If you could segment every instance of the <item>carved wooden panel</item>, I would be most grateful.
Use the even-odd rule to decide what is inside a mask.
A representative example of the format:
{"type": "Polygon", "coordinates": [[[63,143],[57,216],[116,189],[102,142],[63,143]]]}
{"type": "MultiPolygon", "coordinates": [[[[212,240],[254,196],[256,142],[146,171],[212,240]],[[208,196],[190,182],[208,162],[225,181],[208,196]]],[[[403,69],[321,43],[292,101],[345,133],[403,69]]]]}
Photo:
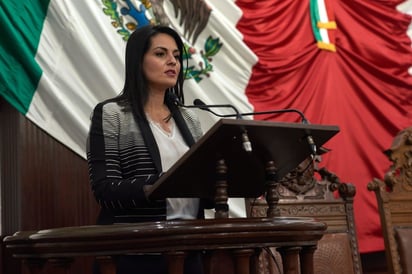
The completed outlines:
{"type": "Polygon", "coordinates": [[[368,184],[368,189],[375,192],[377,200],[381,223],[385,246],[385,250],[388,266],[390,273],[402,273],[402,269],[399,260],[399,252],[396,240],[394,236],[394,228],[405,226],[412,226],[412,126],[399,132],[393,141],[391,147],[384,152],[392,163],[382,180],[376,178],[368,184]]]}
{"type": "MultiPolygon", "coordinates": [[[[337,176],[324,168],[318,170],[316,161],[308,158],[279,182],[276,187],[276,194],[279,199],[277,205],[276,210],[280,216],[314,217],[328,225],[327,234],[319,241],[318,248],[315,252],[315,273],[320,274],[340,273],[344,274],[351,273],[362,273],[362,269],[358,247],[353,211],[353,199],[356,193],[355,187],[351,184],[341,182],[337,176]],[[319,175],[321,179],[317,179],[315,175],[319,175]]],[[[272,250],[274,255],[264,251],[259,258],[259,273],[277,274],[280,268],[276,250],[272,250]]],[[[265,199],[262,197],[258,199],[248,200],[246,206],[249,216],[266,216],[267,205],[265,199]]]]}

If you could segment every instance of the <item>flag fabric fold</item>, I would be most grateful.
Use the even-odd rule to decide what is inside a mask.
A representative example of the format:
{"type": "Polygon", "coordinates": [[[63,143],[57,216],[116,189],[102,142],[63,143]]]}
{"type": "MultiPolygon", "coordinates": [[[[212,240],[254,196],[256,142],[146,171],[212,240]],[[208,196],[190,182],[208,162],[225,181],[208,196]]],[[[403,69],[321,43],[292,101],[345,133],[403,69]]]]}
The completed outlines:
{"type": "MultiPolygon", "coordinates": [[[[357,227],[360,252],[374,252],[384,248],[375,194],[367,190],[367,184],[374,178],[382,178],[390,163],[382,151],[389,147],[395,135],[402,129],[412,125],[412,78],[408,71],[412,64],[411,39],[406,35],[411,23],[411,16],[399,10],[399,4],[406,5],[401,1],[310,1],[316,8],[316,14],[320,14],[321,6],[325,6],[323,14],[335,16],[322,19],[321,15],[316,16],[315,23],[335,21],[337,28],[333,30],[336,52],[319,49],[318,38],[314,37],[312,25],[314,7],[292,0],[264,0],[252,3],[246,0],[237,0],[237,5],[242,9],[243,15],[237,26],[244,36],[245,43],[258,55],[258,62],[254,67],[246,92],[249,100],[257,111],[284,108],[296,108],[302,110],[311,123],[335,125],[340,126],[340,133],[324,145],[332,151],[322,156],[322,165],[338,175],[341,181],[354,183],[357,192],[354,202],[355,221],[357,227]],[[260,22],[271,22],[264,25],[260,22]]],[[[286,115],[254,117],[258,119],[284,121],[297,121],[298,117],[286,115]]]]}
{"type": "MultiPolygon", "coordinates": [[[[135,29],[146,24],[169,24],[181,34],[188,50],[186,61],[187,79],[185,83],[185,104],[191,104],[196,97],[210,104],[233,104],[240,112],[263,111],[274,109],[295,108],[301,110],[312,123],[338,125],[342,131],[326,145],[333,150],[324,156],[323,164],[345,181],[356,184],[355,215],[361,253],[384,249],[374,195],[366,191],[366,184],[375,177],[381,178],[389,164],[382,151],[387,148],[398,131],[412,124],[412,80],[409,71],[412,66],[411,38],[406,35],[411,29],[412,0],[376,1],[312,0],[308,2],[288,0],[210,0],[206,1],[150,0],[75,0],[69,1],[47,0],[0,1],[0,95],[35,124],[79,155],[85,158],[85,145],[90,113],[97,102],[115,96],[121,91],[123,84],[125,43],[129,34],[135,29]]],[[[297,122],[299,117],[288,114],[271,116],[257,116],[253,119],[297,122]]],[[[205,131],[219,119],[206,112],[198,111],[205,131]]],[[[231,204],[231,210],[240,212],[244,207],[241,202],[231,204]]],[[[222,110],[222,114],[231,113],[232,109],[222,110]]]]}

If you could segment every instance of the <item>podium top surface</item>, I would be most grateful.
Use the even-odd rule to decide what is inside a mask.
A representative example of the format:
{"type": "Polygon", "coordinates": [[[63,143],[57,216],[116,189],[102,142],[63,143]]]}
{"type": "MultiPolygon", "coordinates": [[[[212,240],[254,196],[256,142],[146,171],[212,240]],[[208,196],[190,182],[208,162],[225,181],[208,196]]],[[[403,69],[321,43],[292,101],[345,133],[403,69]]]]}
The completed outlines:
{"type": "Polygon", "coordinates": [[[304,160],[312,154],[306,136],[311,135],[317,147],[320,147],[339,132],[339,127],[330,125],[305,124],[233,119],[221,119],[212,126],[199,141],[192,146],[162,177],[146,190],[151,199],[194,197],[209,198],[214,197],[216,177],[216,165],[219,160],[224,160],[227,167],[228,197],[247,197],[251,198],[258,197],[265,192],[265,168],[268,161],[273,161],[276,168],[276,180],[280,179],[296,167],[304,160]],[[241,135],[246,132],[248,136],[253,150],[247,153],[243,148],[241,135]]]}

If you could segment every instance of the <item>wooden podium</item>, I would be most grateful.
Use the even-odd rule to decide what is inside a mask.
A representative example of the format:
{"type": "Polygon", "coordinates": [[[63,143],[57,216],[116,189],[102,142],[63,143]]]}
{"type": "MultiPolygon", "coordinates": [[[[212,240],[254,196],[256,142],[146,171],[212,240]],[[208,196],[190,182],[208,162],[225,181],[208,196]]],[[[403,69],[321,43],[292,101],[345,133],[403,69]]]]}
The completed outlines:
{"type": "MultiPolygon", "coordinates": [[[[309,133],[319,147],[339,131],[335,126],[310,125],[222,119],[218,122],[174,165],[155,184],[148,188],[147,192],[152,199],[179,197],[191,197],[214,198],[217,206],[215,219],[197,220],[177,220],[141,223],[92,226],[66,227],[32,231],[21,231],[5,238],[4,243],[11,254],[22,261],[31,273],[68,273],[73,261],[80,257],[94,257],[101,262],[102,273],[116,273],[112,257],[120,254],[139,253],[161,253],[168,258],[169,274],[183,274],[184,259],[186,252],[203,251],[210,253],[220,250],[230,251],[234,255],[235,274],[246,274],[255,273],[252,258],[256,256],[264,249],[275,246],[282,256],[283,274],[314,274],[313,255],[319,240],[326,230],[326,224],[309,218],[274,217],[275,198],[272,194],[273,185],[312,153],[305,139],[309,133]],[[257,197],[265,193],[269,204],[268,218],[227,218],[227,197],[257,197]],[[244,151],[242,144],[243,133],[247,133],[252,146],[252,151],[244,151]],[[52,272],[47,272],[47,266],[52,267],[52,272]]],[[[206,274],[212,273],[208,268],[206,274]]]]}
{"type": "Polygon", "coordinates": [[[268,216],[272,218],[275,214],[276,198],[272,194],[276,182],[296,167],[312,153],[306,138],[310,135],[318,148],[339,132],[338,126],[332,126],[247,120],[221,119],[174,165],[153,185],[147,188],[147,193],[151,199],[194,197],[215,199],[216,209],[216,218],[224,218],[228,216],[227,205],[227,198],[232,197],[253,198],[261,196],[266,192],[266,196],[269,207],[268,216]],[[243,147],[243,136],[246,132],[252,147],[252,151],[246,151],[243,147]]]}

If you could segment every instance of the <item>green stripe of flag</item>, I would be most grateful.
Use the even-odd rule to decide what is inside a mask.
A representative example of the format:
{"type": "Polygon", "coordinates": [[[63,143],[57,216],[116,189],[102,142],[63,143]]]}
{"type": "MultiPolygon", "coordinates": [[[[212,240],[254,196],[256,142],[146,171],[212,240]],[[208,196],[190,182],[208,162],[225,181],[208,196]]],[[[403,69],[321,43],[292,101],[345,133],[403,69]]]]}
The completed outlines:
{"type": "Polygon", "coordinates": [[[34,58],[37,51],[44,20],[46,16],[49,3],[49,0],[21,0],[17,1],[11,0],[0,1],[0,27],[1,31],[0,40],[0,96],[2,96],[19,111],[25,115],[28,110],[29,106],[42,74],[42,71],[34,58]]]}
{"type": "Polygon", "coordinates": [[[322,38],[318,27],[317,24],[320,20],[318,2],[317,4],[317,0],[310,0],[310,7],[311,23],[314,36],[317,42],[318,41],[322,41],[322,38]]]}

